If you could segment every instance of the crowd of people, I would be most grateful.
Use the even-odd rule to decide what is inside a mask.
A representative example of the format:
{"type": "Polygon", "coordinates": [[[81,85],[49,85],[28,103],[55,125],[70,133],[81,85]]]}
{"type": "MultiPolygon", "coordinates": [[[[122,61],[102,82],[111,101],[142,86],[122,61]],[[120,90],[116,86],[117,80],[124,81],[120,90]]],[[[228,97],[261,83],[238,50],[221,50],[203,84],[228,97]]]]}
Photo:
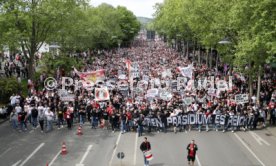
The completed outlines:
{"type": "MultiPolygon", "coordinates": [[[[275,74],[269,66],[265,67],[265,73],[262,79],[261,86],[260,101],[256,100],[256,90],[247,102],[242,104],[235,103],[235,94],[248,94],[249,90],[246,77],[239,73],[233,68],[220,62],[217,66],[207,67],[203,60],[201,63],[195,61],[194,55],[188,56],[184,56],[160,41],[154,41],[149,45],[139,45],[129,48],[120,48],[120,50],[104,51],[99,55],[93,55],[94,59],[93,63],[88,63],[79,70],[81,72],[95,71],[104,69],[105,78],[100,82],[95,84],[95,87],[104,87],[106,82],[110,80],[117,82],[123,78],[128,84],[127,88],[123,90],[115,86],[109,89],[109,100],[99,101],[95,100],[95,89],[90,91],[84,88],[77,88],[73,85],[66,88],[69,94],[74,96],[74,100],[66,101],[61,100],[58,89],[61,87],[61,79],[65,76],[73,78],[75,80],[81,79],[78,73],[72,66],[72,71],[68,73],[61,72],[62,69],[58,69],[54,77],[60,85],[51,91],[46,88],[40,91],[32,85],[30,80],[29,87],[30,91],[29,95],[25,98],[19,94],[15,94],[10,97],[10,105],[8,109],[12,110],[10,117],[12,127],[21,131],[40,127],[41,132],[48,132],[55,128],[59,129],[65,126],[70,130],[75,125],[79,125],[90,124],[92,129],[97,128],[105,128],[110,129],[114,132],[117,130],[123,133],[131,131],[137,131],[140,137],[144,130],[161,132],[165,132],[171,127],[167,125],[167,117],[179,115],[200,113],[209,116],[220,114],[228,116],[237,115],[242,115],[246,117],[246,124],[242,129],[256,129],[260,123],[262,127],[266,127],[267,123],[271,125],[275,125],[276,117],[276,111],[274,103],[276,98],[275,87],[275,74]],[[190,79],[198,80],[204,77],[209,78],[213,75],[216,79],[226,79],[232,76],[233,86],[231,90],[219,92],[215,94],[209,94],[207,89],[189,89],[185,88],[181,90],[172,88],[170,82],[182,76],[177,67],[193,66],[193,78],[187,78],[187,85],[190,79]],[[150,98],[147,97],[147,91],[151,88],[164,88],[172,95],[169,99],[165,100],[158,97],[150,98]],[[154,118],[160,119],[164,125],[163,128],[145,125],[144,118],[154,118]],[[126,65],[126,61],[134,63],[138,66],[138,72],[131,85],[129,67],[126,65]],[[137,88],[140,80],[146,81],[144,88],[137,88]],[[194,100],[189,104],[185,104],[184,99],[190,97],[194,100]],[[150,80],[157,80],[153,87],[150,86],[150,80]],[[162,73],[169,70],[166,75],[162,73]],[[124,78],[119,77],[122,75],[126,76],[124,78]]],[[[196,130],[203,130],[202,126],[196,125],[189,125],[185,126],[174,126],[173,132],[196,130]]],[[[227,131],[229,127],[219,126],[215,125],[213,129],[217,131],[227,131]]],[[[48,75],[44,73],[39,79],[41,86],[48,75]]],[[[211,126],[206,126],[206,131],[212,130],[211,126]]],[[[257,84],[254,82],[253,89],[257,89],[257,84]]],[[[240,129],[231,127],[232,131],[240,129]]]]}
{"type": "Polygon", "coordinates": [[[18,80],[25,79],[29,78],[28,77],[28,67],[26,58],[21,54],[13,54],[9,56],[0,54],[1,58],[0,63],[0,70],[4,69],[3,70],[3,75],[6,77],[11,77],[15,76],[18,80]]]}

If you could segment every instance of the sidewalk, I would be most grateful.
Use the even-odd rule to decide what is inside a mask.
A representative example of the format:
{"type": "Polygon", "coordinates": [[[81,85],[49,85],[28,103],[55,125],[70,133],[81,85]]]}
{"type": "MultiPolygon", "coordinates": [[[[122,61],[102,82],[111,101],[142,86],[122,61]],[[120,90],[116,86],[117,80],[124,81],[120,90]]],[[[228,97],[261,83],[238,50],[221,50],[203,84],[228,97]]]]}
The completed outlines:
{"type": "Polygon", "coordinates": [[[5,118],[7,119],[0,119],[0,125],[5,122],[9,120],[9,118],[5,118]]]}
{"type": "Polygon", "coordinates": [[[276,136],[276,126],[270,126],[265,129],[268,130],[272,135],[276,136]]]}

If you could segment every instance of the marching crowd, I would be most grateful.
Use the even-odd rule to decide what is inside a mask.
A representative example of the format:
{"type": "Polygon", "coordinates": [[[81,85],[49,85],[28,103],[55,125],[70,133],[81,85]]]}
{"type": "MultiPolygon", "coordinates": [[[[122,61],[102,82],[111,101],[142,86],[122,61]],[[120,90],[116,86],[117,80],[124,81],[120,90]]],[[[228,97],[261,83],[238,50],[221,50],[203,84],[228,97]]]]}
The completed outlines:
{"type": "MultiPolygon", "coordinates": [[[[275,74],[269,66],[265,66],[265,70],[261,85],[260,101],[256,101],[256,95],[251,96],[248,102],[241,104],[235,103],[234,98],[235,94],[248,94],[249,90],[246,78],[229,66],[218,62],[217,67],[208,67],[203,63],[198,63],[194,60],[193,55],[186,57],[168,47],[163,42],[155,42],[148,46],[138,46],[130,48],[122,48],[118,51],[103,51],[101,55],[95,55],[93,63],[88,63],[80,71],[84,72],[104,69],[105,73],[105,81],[112,80],[116,82],[120,80],[119,76],[123,74],[128,82],[128,86],[127,91],[123,91],[115,86],[109,89],[110,99],[106,101],[96,101],[94,90],[90,91],[83,88],[74,89],[74,86],[67,87],[67,91],[75,96],[73,101],[61,101],[58,89],[61,85],[52,91],[45,88],[40,92],[29,80],[29,95],[25,98],[19,94],[15,94],[10,97],[10,105],[8,109],[11,109],[10,119],[13,128],[23,131],[33,128],[40,128],[42,132],[50,132],[56,125],[58,130],[66,125],[69,130],[76,124],[83,125],[89,122],[93,129],[98,127],[112,129],[112,131],[119,130],[123,133],[130,131],[137,131],[141,137],[143,129],[161,131],[165,131],[171,126],[167,126],[167,117],[179,115],[200,113],[210,116],[221,114],[228,116],[237,115],[242,115],[246,117],[246,124],[242,129],[256,129],[260,123],[264,128],[268,123],[275,126],[276,116],[275,102],[276,98],[275,87],[275,74]],[[193,79],[196,80],[204,77],[209,78],[213,76],[217,79],[227,79],[231,74],[233,81],[233,89],[226,91],[222,91],[215,95],[209,94],[207,89],[193,89],[173,90],[169,85],[171,80],[175,80],[182,75],[176,67],[186,67],[190,65],[193,66],[193,79]],[[154,88],[163,87],[173,95],[169,100],[164,100],[157,97],[150,99],[146,97],[147,90],[150,90],[149,80],[159,79],[154,88]],[[133,86],[135,88],[130,88],[129,75],[128,68],[126,64],[126,60],[138,63],[139,69],[139,75],[134,79],[133,86]],[[144,118],[154,118],[159,118],[165,126],[161,128],[157,127],[146,126],[144,122],[144,118]],[[144,89],[136,90],[138,82],[142,80],[147,75],[149,79],[144,89]],[[190,97],[194,100],[189,104],[185,104],[184,99],[190,97]],[[163,76],[162,72],[168,69],[170,69],[170,74],[163,76]]],[[[55,75],[55,79],[58,80],[65,76],[73,78],[75,80],[81,79],[72,66],[72,71],[68,73],[61,72],[62,69],[58,69],[55,75]]],[[[178,131],[202,130],[201,126],[195,125],[188,125],[186,126],[174,126],[174,132],[178,131]]],[[[228,127],[216,125],[212,127],[217,131],[226,131],[228,127]]],[[[44,72],[39,79],[41,86],[48,75],[44,72]]],[[[254,94],[256,94],[257,84],[253,83],[254,94]]],[[[96,87],[100,87],[105,86],[101,81],[96,87]]],[[[230,126],[232,131],[240,129],[230,126]]],[[[209,130],[208,124],[205,131],[209,130]]],[[[82,58],[81,54],[78,58],[82,58]]]]}

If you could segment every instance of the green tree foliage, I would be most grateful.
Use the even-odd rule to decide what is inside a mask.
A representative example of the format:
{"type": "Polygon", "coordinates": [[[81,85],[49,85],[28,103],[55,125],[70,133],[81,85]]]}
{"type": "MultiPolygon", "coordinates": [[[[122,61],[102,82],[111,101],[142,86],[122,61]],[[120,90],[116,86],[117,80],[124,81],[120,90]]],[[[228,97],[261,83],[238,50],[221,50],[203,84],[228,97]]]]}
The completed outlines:
{"type": "Polygon", "coordinates": [[[128,45],[140,29],[140,25],[133,13],[122,7],[115,8],[107,4],[103,4],[97,7],[88,6],[88,0],[2,0],[0,3],[0,47],[7,46],[11,49],[17,50],[15,49],[22,48],[24,54],[28,60],[29,75],[32,79],[34,75],[34,60],[35,54],[44,43],[52,44],[52,42],[57,43],[61,46],[61,50],[67,53],[68,51],[72,52],[78,49],[82,50],[93,49],[99,49],[117,47],[118,43],[128,45]]]}
{"type": "Polygon", "coordinates": [[[164,3],[156,5],[156,9],[154,27],[158,32],[159,34],[167,36],[169,40],[174,39],[176,35],[180,34],[185,40],[190,39],[195,40],[206,48],[216,48],[220,53],[224,55],[223,59],[247,75],[251,78],[254,73],[258,72],[258,80],[260,80],[260,76],[265,63],[275,63],[276,47],[276,26],[275,22],[276,14],[276,0],[210,0],[165,0],[164,3]],[[231,44],[224,46],[218,45],[218,41],[226,37],[231,40],[231,44]],[[248,70],[244,70],[246,65],[248,70]]]}
{"type": "Polygon", "coordinates": [[[70,57],[66,55],[63,54],[58,56],[54,56],[50,54],[45,54],[41,60],[40,63],[40,68],[39,72],[43,73],[43,72],[48,74],[49,75],[53,76],[57,70],[58,69],[62,69],[66,72],[64,73],[70,73],[68,72],[72,71],[72,67],[74,67],[78,69],[82,66],[83,66],[83,62],[79,59],[70,57]]]}
{"type": "Polygon", "coordinates": [[[4,78],[0,79],[0,99],[1,103],[6,103],[8,102],[11,95],[17,93],[18,93],[18,91],[21,87],[19,83],[17,82],[16,78],[4,78]]]}
{"type": "Polygon", "coordinates": [[[39,50],[43,43],[47,42],[53,36],[57,35],[57,33],[66,22],[69,22],[74,14],[71,11],[80,6],[84,3],[83,1],[71,0],[59,1],[61,0],[9,0],[7,1],[3,1],[0,7],[0,18],[1,24],[0,28],[1,36],[7,40],[1,43],[8,44],[15,47],[20,46],[24,50],[24,54],[28,60],[28,64],[29,74],[32,79],[34,75],[34,57],[35,53],[39,50]]]}
{"type": "Polygon", "coordinates": [[[254,66],[257,67],[266,63],[266,61],[273,61],[276,50],[276,32],[275,34],[276,27],[275,20],[276,16],[275,5],[276,7],[276,2],[272,0],[264,0],[260,1],[256,0],[240,0],[208,0],[165,0],[163,4],[157,4],[156,9],[154,25],[155,29],[161,34],[164,34],[171,39],[179,33],[186,38],[192,37],[193,40],[197,39],[200,43],[206,47],[215,47],[222,51],[228,50],[216,44],[223,38],[228,37],[232,43],[229,47],[228,55],[231,52],[234,61],[232,61],[233,65],[238,65],[242,70],[249,61],[254,61],[254,66]]]}
{"type": "Polygon", "coordinates": [[[115,8],[110,5],[104,3],[97,7],[89,7],[77,14],[77,17],[74,22],[73,26],[64,26],[60,31],[58,43],[61,43],[62,47],[67,50],[74,50],[79,49],[83,50],[90,49],[105,49],[117,47],[119,42],[121,44],[128,45],[134,38],[140,29],[140,24],[137,20],[133,13],[129,11],[124,7],[119,7],[115,8]]]}

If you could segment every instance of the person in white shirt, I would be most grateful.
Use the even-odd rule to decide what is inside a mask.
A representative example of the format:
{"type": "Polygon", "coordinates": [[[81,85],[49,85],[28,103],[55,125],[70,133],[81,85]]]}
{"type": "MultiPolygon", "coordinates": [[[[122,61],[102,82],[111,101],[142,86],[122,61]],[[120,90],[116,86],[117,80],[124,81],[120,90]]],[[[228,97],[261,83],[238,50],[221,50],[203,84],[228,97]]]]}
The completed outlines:
{"type": "Polygon", "coordinates": [[[20,113],[22,111],[22,107],[18,104],[16,104],[15,109],[16,114],[20,113]]]}
{"type": "Polygon", "coordinates": [[[10,98],[10,104],[14,107],[16,103],[16,99],[14,93],[10,98]]]}
{"type": "MultiPolygon", "coordinates": [[[[173,110],[173,112],[171,112],[170,117],[174,117],[178,115],[178,112],[175,110],[177,109],[173,110]]],[[[174,126],[174,132],[176,135],[177,130],[177,126],[174,126]]]]}
{"type": "Polygon", "coordinates": [[[263,127],[266,127],[266,113],[264,109],[262,109],[259,111],[260,113],[261,120],[263,127]]]}
{"type": "Polygon", "coordinates": [[[45,114],[44,110],[45,112],[45,108],[41,105],[43,104],[40,103],[37,109],[38,109],[38,120],[40,125],[41,131],[42,132],[44,132],[44,126],[45,114]]]}
{"type": "Polygon", "coordinates": [[[45,115],[47,122],[47,132],[51,131],[53,128],[52,122],[53,122],[54,117],[54,113],[49,109],[48,108],[46,112],[45,110],[45,115]]]}

